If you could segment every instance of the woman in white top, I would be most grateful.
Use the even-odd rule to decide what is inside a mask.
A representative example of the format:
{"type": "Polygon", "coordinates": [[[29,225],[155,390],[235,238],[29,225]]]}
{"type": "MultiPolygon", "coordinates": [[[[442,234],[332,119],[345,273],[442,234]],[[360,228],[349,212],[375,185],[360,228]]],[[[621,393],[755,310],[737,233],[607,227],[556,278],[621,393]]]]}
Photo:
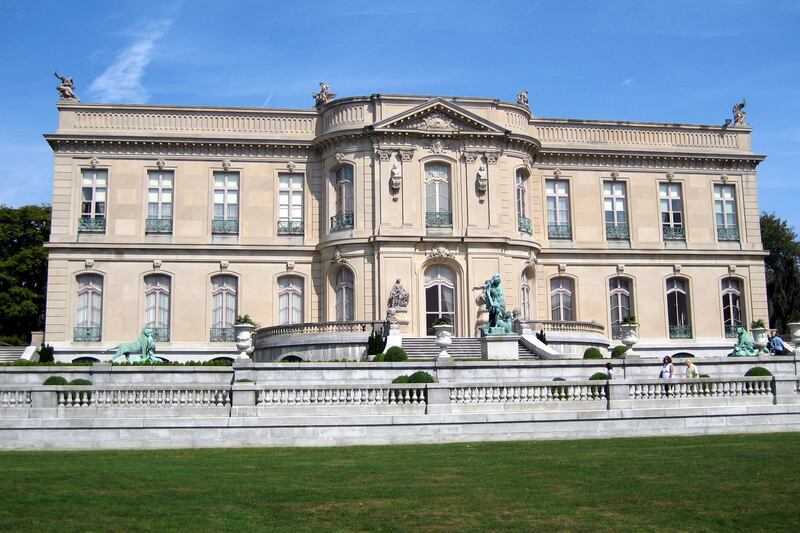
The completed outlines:
{"type": "Polygon", "coordinates": [[[665,356],[662,362],[663,363],[660,371],[659,378],[664,379],[672,379],[674,375],[674,366],[671,357],[665,356]]]}

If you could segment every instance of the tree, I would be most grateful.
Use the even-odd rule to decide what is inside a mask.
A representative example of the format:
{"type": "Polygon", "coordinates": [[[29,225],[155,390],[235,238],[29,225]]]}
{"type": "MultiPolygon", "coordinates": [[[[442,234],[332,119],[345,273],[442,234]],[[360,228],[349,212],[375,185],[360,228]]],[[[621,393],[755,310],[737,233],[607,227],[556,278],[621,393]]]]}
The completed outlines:
{"type": "Polygon", "coordinates": [[[769,251],[769,256],[764,260],[767,271],[767,289],[769,317],[771,326],[782,332],[787,332],[787,323],[800,316],[800,267],[798,262],[800,258],[800,243],[795,232],[789,225],[787,221],[778,217],[774,214],[762,213],[760,220],[762,243],[765,250],[769,251]]]}
{"type": "Polygon", "coordinates": [[[47,268],[47,253],[42,245],[49,239],[51,220],[51,206],[26,206],[15,208],[0,205],[0,341],[13,344],[26,344],[29,340],[29,332],[43,329],[44,320],[47,268]]]}

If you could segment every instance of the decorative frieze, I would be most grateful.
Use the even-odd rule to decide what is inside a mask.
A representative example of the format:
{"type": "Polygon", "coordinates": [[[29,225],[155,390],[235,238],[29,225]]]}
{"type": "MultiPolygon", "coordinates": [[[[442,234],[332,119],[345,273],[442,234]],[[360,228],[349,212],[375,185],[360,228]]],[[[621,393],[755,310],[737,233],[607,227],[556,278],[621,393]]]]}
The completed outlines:
{"type": "Polygon", "coordinates": [[[428,250],[426,255],[430,258],[455,258],[457,251],[451,250],[444,245],[440,244],[428,250]]]}
{"type": "Polygon", "coordinates": [[[58,139],[48,136],[48,140],[55,153],[64,154],[99,154],[105,156],[129,156],[150,157],[154,154],[162,154],[171,158],[223,157],[262,159],[286,159],[305,160],[312,149],[310,143],[296,145],[260,143],[229,143],[194,141],[179,142],[163,141],[99,140],[86,140],[58,139]]]}
{"type": "Polygon", "coordinates": [[[668,154],[658,155],[614,154],[599,154],[543,151],[537,155],[537,163],[541,165],[561,167],[626,168],[653,169],[661,170],[666,169],[710,171],[726,170],[731,171],[754,171],[763,158],[751,155],[747,157],[733,156],[729,157],[681,156],[673,156],[668,154]]]}

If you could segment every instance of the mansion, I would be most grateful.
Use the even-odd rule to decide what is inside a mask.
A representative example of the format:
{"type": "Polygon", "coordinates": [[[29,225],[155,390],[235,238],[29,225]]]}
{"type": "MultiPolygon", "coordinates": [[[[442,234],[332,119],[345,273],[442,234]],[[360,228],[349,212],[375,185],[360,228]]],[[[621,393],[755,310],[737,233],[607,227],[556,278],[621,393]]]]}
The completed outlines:
{"type": "Polygon", "coordinates": [[[312,109],[275,109],[93,104],[66,97],[58,103],[59,123],[55,133],[44,135],[55,153],[45,339],[57,352],[89,357],[136,338],[143,327],[152,327],[160,354],[232,354],[235,317],[247,314],[264,328],[309,323],[385,321],[390,292],[398,279],[409,295],[402,334],[412,337],[430,336],[435,319],[450,317],[457,337],[474,337],[482,319],[479,298],[483,284],[493,273],[501,273],[507,306],[529,323],[589,323],[615,346],[622,320],[634,315],[640,326],[637,352],[643,355],[686,353],[722,355],[731,350],[736,326],[768,318],[764,258],[760,235],[756,167],[765,157],[752,153],[750,129],[741,110],[725,125],[670,124],[534,117],[523,91],[514,103],[486,98],[375,94],[337,99],[324,84],[312,109]]]}

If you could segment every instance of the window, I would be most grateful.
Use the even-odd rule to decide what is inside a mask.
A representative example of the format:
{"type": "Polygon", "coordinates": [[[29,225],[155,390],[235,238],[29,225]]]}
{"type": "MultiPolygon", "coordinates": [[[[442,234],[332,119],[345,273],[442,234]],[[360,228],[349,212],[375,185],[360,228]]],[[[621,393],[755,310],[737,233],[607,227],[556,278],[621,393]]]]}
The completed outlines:
{"type": "Polygon", "coordinates": [[[669,334],[670,338],[692,338],[692,331],[689,308],[690,303],[688,285],[686,279],[675,277],[667,279],[666,286],[666,291],[668,312],[669,334]]]}
{"type": "Polygon", "coordinates": [[[77,307],[76,326],[74,330],[74,340],[78,342],[97,342],[101,340],[102,326],[102,306],[103,280],[102,276],[95,274],[84,274],[77,277],[78,286],[77,297],[77,307]]]}
{"type": "Polygon", "coordinates": [[[108,179],[108,171],[104,169],[82,169],[82,191],[81,216],[79,220],[79,232],[104,232],[106,225],[107,191],[108,179]]]}
{"type": "Polygon", "coordinates": [[[173,181],[174,175],[173,171],[151,170],[148,173],[148,217],[146,223],[146,233],[172,233],[173,201],[173,181]]]}
{"type": "Polygon", "coordinates": [[[733,338],[737,337],[736,328],[744,324],[742,309],[742,294],[740,281],[738,279],[729,277],[722,280],[722,297],[723,321],[725,337],[733,338]]]}
{"type": "Polygon", "coordinates": [[[355,319],[354,306],[354,276],[351,270],[347,268],[340,268],[336,275],[334,284],[335,304],[336,321],[352,321],[355,319]]]}
{"type": "Polygon", "coordinates": [[[548,215],[548,239],[572,239],[571,233],[569,199],[569,183],[565,180],[546,180],[546,196],[548,215]]]}
{"type": "Polygon", "coordinates": [[[523,320],[531,320],[533,315],[532,310],[532,286],[533,282],[530,269],[525,269],[522,274],[520,288],[520,309],[523,320]]]}
{"type": "Polygon", "coordinates": [[[283,276],[278,279],[279,321],[279,325],[298,324],[304,322],[303,311],[303,289],[304,285],[303,278],[299,276],[283,276]]]}
{"type": "Polygon", "coordinates": [[[620,339],[620,326],[623,320],[633,315],[633,299],[630,279],[622,277],[616,277],[609,280],[609,291],[611,315],[611,319],[612,339],[620,339]]]}
{"type": "Polygon", "coordinates": [[[661,183],[659,186],[659,193],[662,228],[662,232],[664,240],[685,240],[685,232],[682,211],[682,188],[680,184],[674,183],[661,183]]]}
{"type": "Polygon", "coordinates": [[[233,327],[237,314],[237,303],[238,281],[236,277],[231,275],[218,275],[212,278],[212,325],[210,338],[211,342],[233,342],[235,339],[233,327]]]}
{"type": "Polygon", "coordinates": [[[718,241],[739,241],[739,235],[737,222],[735,189],[733,185],[714,185],[714,202],[718,241]]]}
{"type": "Polygon", "coordinates": [[[300,174],[281,174],[279,178],[279,204],[278,235],[304,235],[303,210],[303,185],[304,177],[300,174]]]}
{"type": "Polygon", "coordinates": [[[455,329],[456,322],[455,317],[456,295],[455,274],[452,269],[444,265],[432,265],[425,272],[426,335],[434,335],[433,323],[440,318],[449,318],[455,329]]]}
{"type": "Polygon", "coordinates": [[[452,227],[452,217],[450,199],[450,165],[438,162],[433,162],[425,164],[426,208],[426,227],[452,227]]]}
{"type": "Polygon", "coordinates": [[[527,182],[528,174],[525,169],[517,169],[516,174],[516,207],[518,219],[518,230],[530,234],[532,231],[530,218],[528,218],[526,201],[527,197],[527,182]]]}
{"type": "Polygon", "coordinates": [[[552,320],[559,321],[570,321],[574,320],[573,294],[573,282],[571,278],[563,277],[552,278],[550,283],[551,313],[552,320]]]}
{"type": "Polygon", "coordinates": [[[163,275],[149,275],[145,277],[145,327],[152,329],[154,341],[168,342],[170,339],[170,304],[171,280],[169,276],[163,275]]]}
{"type": "Polygon", "coordinates": [[[626,192],[626,187],[625,183],[619,182],[610,182],[606,181],[603,185],[606,232],[607,239],[618,240],[629,239],[629,229],[627,217],[626,192]]]}
{"type": "Polygon", "coordinates": [[[238,234],[239,202],[239,172],[214,172],[214,214],[212,222],[212,233],[225,234],[238,234]]]}
{"type": "Polygon", "coordinates": [[[354,227],[353,206],[354,202],[353,198],[354,170],[352,166],[348,165],[343,165],[336,169],[335,174],[335,214],[331,219],[331,231],[346,229],[351,229],[354,227]]]}

